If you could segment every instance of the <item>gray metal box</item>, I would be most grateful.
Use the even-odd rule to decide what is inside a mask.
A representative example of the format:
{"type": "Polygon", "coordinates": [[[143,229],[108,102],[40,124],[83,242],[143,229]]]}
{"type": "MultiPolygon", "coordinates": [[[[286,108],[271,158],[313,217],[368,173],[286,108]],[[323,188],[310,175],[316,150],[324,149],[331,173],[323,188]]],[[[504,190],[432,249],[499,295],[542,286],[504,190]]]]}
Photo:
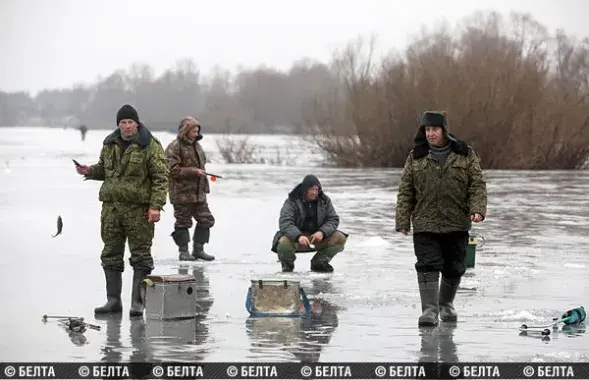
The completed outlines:
{"type": "Polygon", "coordinates": [[[145,286],[145,314],[147,319],[166,320],[193,318],[197,317],[197,283],[194,275],[176,274],[171,275],[153,275],[147,276],[144,280],[145,286]]]}

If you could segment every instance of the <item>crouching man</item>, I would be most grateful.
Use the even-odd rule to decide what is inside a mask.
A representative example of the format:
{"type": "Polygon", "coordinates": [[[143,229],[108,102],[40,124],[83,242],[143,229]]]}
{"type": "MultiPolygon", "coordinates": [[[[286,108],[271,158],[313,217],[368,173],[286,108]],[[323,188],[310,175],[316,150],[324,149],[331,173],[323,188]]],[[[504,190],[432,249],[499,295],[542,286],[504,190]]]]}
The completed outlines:
{"type": "Polygon", "coordinates": [[[317,252],[311,260],[311,270],[315,272],[333,272],[333,268],[329,263],[336,254],[343,251],[348,235],[338,230],[339,224],[339,216],[335,210],[329,197],[324,193],[317,177],[313,175],[307,175],[288,195],[281,210],[279,220],[279,231],[275,234],[272,245],[272,251],[277,253],[282,265],[282,272],[293,272],[296,258],[296,252],[317,252]]]}
{"type": "Polygon", "coordinates": [[[478,158],[474,150],[463,141],[459,140],[449,132],[446,115],[440,112],[427,111],[423,116],[414,139],[414,147],[407,158],[400,180],[396,209],[396,231],[407,235],[412,221],[414,250],[417,260],[415,265],[422,307],[422,314],[417,322],[421,326],[434,326],[438,324],[438,318],[445,322],[455,322],[458,318],[453,304],[460,281],[466,270],[465,261],[470,229],[473,223],[479,223],[485,219],[487,208],[487,197],[486,184],[478,158]]]}

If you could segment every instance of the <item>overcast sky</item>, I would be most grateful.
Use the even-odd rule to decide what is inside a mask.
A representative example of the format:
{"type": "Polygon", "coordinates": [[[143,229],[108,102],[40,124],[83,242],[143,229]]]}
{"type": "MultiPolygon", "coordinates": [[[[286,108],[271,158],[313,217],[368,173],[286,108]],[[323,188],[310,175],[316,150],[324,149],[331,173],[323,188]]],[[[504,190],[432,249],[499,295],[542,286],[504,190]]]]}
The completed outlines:
{"type": "Polygon", "coordinates": [[[432,24],[443,18],[453,22],[477,9],[492,9],[504,12],[512,10],[531,12],[536,19],[551,29],[561,28],[579,36],[589,36],[589,0],[447,0],[443,1],[425,0],[300,0],[296,1],[274,0],[207,0],[0,0],[0,91],[28,90],[34,93],[43,88],[68,87],[75,83],[89,83],[120,68],[126,69],[134,62],[149,63],[160,73],[180,58],[191,57],[204,72],[217,64],[234,71],[238,65],[255,66],[261,63],[280,68],[288,68],[292,61],[305,56],[327,61],[333,50],[360,34],[377,33],[381,48],[403,47],[412,33],[416,33],[422,24],[432,24]]]}

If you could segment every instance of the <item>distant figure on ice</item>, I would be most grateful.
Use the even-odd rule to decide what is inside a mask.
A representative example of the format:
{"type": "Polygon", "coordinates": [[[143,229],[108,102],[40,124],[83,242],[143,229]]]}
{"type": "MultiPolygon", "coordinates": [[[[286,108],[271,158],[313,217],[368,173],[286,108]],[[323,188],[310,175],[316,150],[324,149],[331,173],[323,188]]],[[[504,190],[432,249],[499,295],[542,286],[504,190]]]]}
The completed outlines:
{"type": "Polygon", "coordinates": [[[85,141],[86,134],[88,129],[87,128],[83,123],[79,128],[78,128],[81,134],[81,140],[84,141],[85,141]]]}
{"type": "Polygon", "coordinates": [[[208,176],[205,174],[206,158],[205,152],[199,142],[203,138],[200,124],[194,117],[184,117],[180,123],[177,138],[170,143],[166,149],[166,154],[170,172],[169,193],[170,201],[174,208],[175,226],[172,238],[179,248],[179,260],[186,261],[193,261],[200,259],[211,262],[215,257],[204,252],[204,245],[209,242],[210,230],[215,225],[215,219],[210,210],[207,201],[207,195],[210,191],[208,176]],[[193,234],[193,251],[191,256],[188,250],[190,239],[189,229],[193,226],[192,218],[197,222],[193,234]]]}
{"type": "Polygon", "coordinates": [[[454,322],[458,318],[453,303],[461,278],[466,271],[465,260],[471,223],[483,222],[487,209],[487,196],[486,185],[478,158],[474,150],[463,141],[457,139],[449,131],[445,113],[428,111],[423,115],[414,139],[414,146],[405,163],[399,186],[396,209],[396,231],[407,235],[412,221],[414,250],[417,258],[416,269],[423,314],[419,318],[418,325],[423,326],[437,326],[439,316],[442,321],[454,322]],[[443,275],[439,284],[440,271],[443,275]]]}
{"type": "Polygon", "coordinates": [[[118,127],[105,138],[97,164],[90,166],[85,165],[77,166],[77,172],[89,180],[103,181],[99,193],[99,199],[102,203],[101,220],[101,235],[104,245],[101,256],[102,266],[105,274],[107,302],[102,306],[95,308],[95,314],[121,313],[122,309],[121,293],[122,289],[122,273],[125,267],[124,263],[125,243],[128,243],[130,254],[129,262],[133,269],[132,289],[130,317],[143,316],[144,306],[140,291],[140,285],[143,279],[153,271],[154,265],[151,249],[154,236],[155,223],[160,222],[160,213],[167,201],[168,179],[168,170],[162,145],[140,121],[136,110],[131,105],[124,105],[117,113],[116,120],[118,127]]]}
{"type": "Polygon", "coordinates": [[[279,230],[274,237],[271,250],[277,253],[282,265],[282,272],[293,272],[296,258],[296,252],[311,252],[318,250],[311,260],[311,270],[315,272],[333,272],[334,268],[329,263],[336,254],[343,251],[348,235],[338,230],[339,224],[339,217],[329,197],[323,192],[321,184],[315,175],[307,175],[289,194],[282,207],[279,219],[279,230]]]}

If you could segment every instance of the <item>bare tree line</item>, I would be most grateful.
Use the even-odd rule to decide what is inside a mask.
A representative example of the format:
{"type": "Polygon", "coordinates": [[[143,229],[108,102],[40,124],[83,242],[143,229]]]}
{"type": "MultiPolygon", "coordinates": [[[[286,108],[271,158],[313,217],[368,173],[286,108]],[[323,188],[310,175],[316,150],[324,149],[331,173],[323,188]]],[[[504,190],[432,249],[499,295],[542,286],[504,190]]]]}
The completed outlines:
{"type": "Polygon", "coordinates": [[[331,67],[341,85],[328,96],[317,96],[309,107],[305,124],[314,140],[326,153],[335,165],[347,167],[402,167],[408,153],[412,147],[412,139],[422,112],[426,110],[446,110],[451,131],[475,148],[485,169],[574,169],[585,162],[589,153],[589,38],[578,42],[560,30],[553,35],[528,15],[515,13],[506,18],[494,13],[477,12],[454,30],[446,26],[422,33],[402,54],[392,53],[382,60],[374,60],[370,42],[360,41],[337,53],[331,67]]]}
{"type": "Polygon", "coordinates": [[[293,127],[302,123],[300,106],[305,98],[311,98],[313,94],[321,94],[322,88],[329,88],[335,80],[326,64],[305,59],[293,63],[292,67],[285,72],[261,66],[255,69],[243,70],[234,75],[218,66],[208,75],[202,75],[192,59],[184,59],[158,77],[154,75],[153,68],[145,64],[133,64],[128,70],[119,70],[91,85],[76,85],[71,88],[40,91],[34,98],[25,93],[0,93],[0,125],[9,126],[38,124],[56,126],[85,124],[90,128],[112,128],[116,110],[124,103],[131,103],[138,109],[141,119],[154,130],[168,130],[176,126],[183,115],[196,115],[208,132],[273,133],[279,132],[290,133],[296,132],[293,127]]]}
{"type": "Polygon", "coordinates": [[[375,58],[372,40],[354,40],[344,49],[336,52],[328,64],[307,60],[296,61],[287,72],[262,67],[233,74],[218,67],[212,75],[202,76],[193,61],[185,60],[156,78],[150,66],[137,64],[125,71],[120,70],[90,86],[75,86],[71,89],[47,90],[32,98],[25,93],[0,93],[0,125],[17,125],[36,117],[56,125],[70,115],[93,128],[112,128],[113,114],[122,103],[128,102],[137,106],[143,119],[154,129],[171,129],[182,115],[192,114],[200,118],[207,132],[272,133],[303,133],[324,151],[330,164],[346,167],[401,167],[412,145],[412,139],[421,114],[426,110],[447,110],[451,131],[475,148],[485,169],[574,169],[584,162],[589,152],[589,39],[578,41],[559,30],[553,34],[527,14],[514,13],[508,16],[478,12],[463,20],[456,28],[444,26],[430,30],[425,29],[403,52],[393,52],[383,58],[375,58]]]}

